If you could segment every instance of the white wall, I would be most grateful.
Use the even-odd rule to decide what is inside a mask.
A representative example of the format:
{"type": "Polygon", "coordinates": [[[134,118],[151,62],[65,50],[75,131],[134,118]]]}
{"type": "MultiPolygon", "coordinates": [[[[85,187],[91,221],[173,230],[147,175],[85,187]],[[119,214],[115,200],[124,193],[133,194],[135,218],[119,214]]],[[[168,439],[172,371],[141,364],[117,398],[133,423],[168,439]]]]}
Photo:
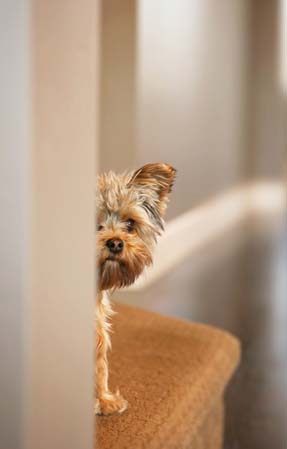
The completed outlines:
{"type": "Polygon", "coordinates": [[[75,0],[33,0],[31,22],[31,74],[32,122],[30,192],[31,198],[30,289],[26,312],[26,389],[25,430],[26,442],[25,449],[91,449],[94,445],[94,331],[95,267],[94,203],[96,139],[97,66],[98,30],[98,2],[94,0],[79,2],[75,0]]]}
{"type": "Polygon", "coordinates": [[[169,1],[165,0],[143,0],[138,2],[138,94],[137,111],[138,115],[137,160],[139,164],[149,161],[162,160],[173,164],[178,170],[178,177],[169,214],[175,215],[218,192],[240,182],[244,176],[246,135],[246,92],[248,53],[248,35],[249,15],[248,2],[241,0],[200,0],[169,1]]]}
{"type": "Polygon", "coordinates": [[[156,0],[140,0],[136,2],[129,0],[102,0],[104,8],[102,41],[101,137],[100,170],[112,169],[119,171],[151,161],[166,161],[178,168],[178,176],[168,214],[172,217],[225,190],[247,179],[280,177],[284,163],[286,142],[284,136],[285,122],[283,90],[280,77],[279,42],[279,0],[156,0]]]}
{"type": "Polygon", "coordinates": [[[95,260],[94,204],[96,135],[97,116],[96,111],[97,93],[98,1],[86,0],[80,3],[76,0],[38,0],[28,1],[5,0],[0,2],[0,48],[1,54],[0,97],[0,298],[0,449],[92,449],[94,445],[94,340],[95,260]]]}

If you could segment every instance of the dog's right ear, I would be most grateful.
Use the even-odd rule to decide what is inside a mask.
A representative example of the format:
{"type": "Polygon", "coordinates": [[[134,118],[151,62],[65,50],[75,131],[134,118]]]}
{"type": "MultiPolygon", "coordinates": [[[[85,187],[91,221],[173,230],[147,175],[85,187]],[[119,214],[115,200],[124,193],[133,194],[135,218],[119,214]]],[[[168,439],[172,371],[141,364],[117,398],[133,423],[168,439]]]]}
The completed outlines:
{"type": "Polygon", "coordinates": [[[129,181],[128,186],[137,188],[142,196],[145,197],[145,203],[150,209],[156,208],[156,212],[162,217],[164,214],[168,200],[168,195],[171,191],[174,182],[176,171],[174,168],[167,164],[163,163],[151,163],[145,165],[133,173],[131,178],[129,181]]]}

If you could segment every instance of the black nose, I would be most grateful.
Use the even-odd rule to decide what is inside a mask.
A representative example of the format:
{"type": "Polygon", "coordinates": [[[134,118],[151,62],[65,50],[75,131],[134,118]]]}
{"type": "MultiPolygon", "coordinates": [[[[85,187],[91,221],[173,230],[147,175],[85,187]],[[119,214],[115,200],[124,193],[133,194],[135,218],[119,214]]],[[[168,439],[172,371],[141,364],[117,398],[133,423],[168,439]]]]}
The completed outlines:
{"type": "Polygon", "coordinates": [[[122,250],[124,246],[124,242],[120,239],[109,239],[108,241],[107,239],[106,245],[111,253],[115,254],[119,254],[122,250]]]}

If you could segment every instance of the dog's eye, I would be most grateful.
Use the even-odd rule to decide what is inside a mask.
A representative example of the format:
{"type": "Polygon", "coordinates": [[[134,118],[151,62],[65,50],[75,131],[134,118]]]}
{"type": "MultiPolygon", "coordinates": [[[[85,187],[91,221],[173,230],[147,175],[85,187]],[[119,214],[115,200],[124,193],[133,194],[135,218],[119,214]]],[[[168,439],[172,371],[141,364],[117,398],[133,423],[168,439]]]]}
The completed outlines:
{"type": "Polygon", "coordinates": [[[103,226],[102,225],[98,225],[97,227],[97,231],[101,231],[103,228],[103,226]]]}
{"type": "Polygon", "coordinates": [[[135,225],[135,221],[132,219],[128,219],[126,223],[127,228],[128,232],[134,231],[133,230],[135,225]]]}

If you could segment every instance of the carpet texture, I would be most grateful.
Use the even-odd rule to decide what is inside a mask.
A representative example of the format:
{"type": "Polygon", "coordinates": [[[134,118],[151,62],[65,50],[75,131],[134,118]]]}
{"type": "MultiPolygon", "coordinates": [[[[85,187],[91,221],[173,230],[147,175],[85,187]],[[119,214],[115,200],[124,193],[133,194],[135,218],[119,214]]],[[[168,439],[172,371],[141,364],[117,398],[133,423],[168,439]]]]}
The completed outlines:
{"type": "Polygon", "coordinates": [[[238,341],[230,334],[206,325],[191,323],[163,316],[139,309],[121,305],[116,305],[117,315],[113,318],[112,351],[110,355],[110,381],[111,391],[119,388],[121,393],[129,402],[129,407],[124,414],[107,417],[96,417],[96,449],[220,449],[222,445],[223,421],[223,392],[232,374],[239,362],[240,348],[238,341]]]}

